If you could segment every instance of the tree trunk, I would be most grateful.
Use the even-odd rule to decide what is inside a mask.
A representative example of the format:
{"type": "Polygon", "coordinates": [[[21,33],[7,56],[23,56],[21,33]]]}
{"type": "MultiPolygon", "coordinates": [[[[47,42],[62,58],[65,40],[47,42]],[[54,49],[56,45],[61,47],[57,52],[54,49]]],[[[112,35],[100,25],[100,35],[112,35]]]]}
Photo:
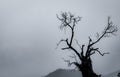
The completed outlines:
{"type": "Polygon", "coordinates": [[[92,62],[90,58],[88,59],[84,58],[82,61],[81,65],[80,65],[79,69],[82,73],[82,76],[85,77],[100,77],[100,75],[97,75],[93,70],[92,66],[92,62]]]}

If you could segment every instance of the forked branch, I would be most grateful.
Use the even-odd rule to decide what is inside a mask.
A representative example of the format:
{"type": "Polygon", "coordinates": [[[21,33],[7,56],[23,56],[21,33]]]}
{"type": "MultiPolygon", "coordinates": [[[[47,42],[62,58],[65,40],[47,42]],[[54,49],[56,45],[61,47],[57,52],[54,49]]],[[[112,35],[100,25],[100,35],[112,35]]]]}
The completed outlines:
{"type": "Polygon", "coordinates": [[[93,54],[95,54],[96,51],[97,52],[102,56],[106,55],[104,54],[109,54],[107,53],[102,53],[97,49],[92,46],[94,45],[100,41],[103,37],[109,37],[111,35],[115,35],[115,34],[118,30],[118,28],[114,25],[110,19],[110,17],[108,17],[108,21],[107,25],[103,31],[101,35],[98,33],[97,34],[97,39],[98,40],[94,41],[89,37],[89,42],[87,48],[86,55],[87,57],[93,54]],[[92,52],[93,50],[94,52],[92,52]]]}
{"type": "Polygon", "coordinates": [[[62,40],[59,42],[64,42],[62,41],[66,42],[67,47],[61,49],[63,50],[70,49],[74,51],[77,56],[81,59],[81,57],[77,50],[72,46],[72,44],[74,36],[74,28],[76,25],[81,19],[81,17],[77,16],[79,17],[75,17],[73,14],[65,12],[61,14],[61,16],[60,18],[57,14],[57,17],[62,23],[60,27],[60,29],[62,29],[68,27],[70,28],[71,32],[71,34],[70,39],[62,40]]]}
{"type": "Polygon", "coordinates": [[[118,30],[118,29],[113,23],[110,19],[112,18],[108,17],[108,21],[107,25],[103,31],[100,37],[100,34],[97,33],[97,35],[99,35],[97,40],[91,44],[90,43],[91,46],[95,44],[100,41],[103,37],[109,37],[111,35],[115,35],[115,34],[118,30]]]}
{"type": "Polygon", "coordinates": [[[109,52],[104,53],[106,52],[102,53],[101,52],[99,49],[100,48],[94,48],[96,49],[93,48],[89,51],[91,51],[90,54],[91,55],[95,54],[95,52],[97,52],[102,56],[106,55],[104,54],[109,54],[109,52]]]}

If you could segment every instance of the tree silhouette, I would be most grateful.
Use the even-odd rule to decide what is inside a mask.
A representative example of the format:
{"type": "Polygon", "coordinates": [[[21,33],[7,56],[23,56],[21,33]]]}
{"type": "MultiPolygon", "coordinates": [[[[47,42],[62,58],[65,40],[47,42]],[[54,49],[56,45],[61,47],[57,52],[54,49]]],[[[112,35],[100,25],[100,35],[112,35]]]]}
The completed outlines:
{"type": "Polygon", "coordinates": [[[102,75],[97,75],[93,70],[91,56],[96,53],[101,54],[99,55],[104,56],[106,54],[110,54],[107,52],[108,53],[103,53],[98,49],[100,48],[93,46],[98,43],[102,38],[111,36],[112,35],[117,35],[114,33],[116,33],[118,29],[117,28],[110,19],[110,17],[108,17],[108,21],[106,26],[102,32],[100,33],[95,33],[97,34],[96,39],[97,40],[93,40],[90,36],[88,39],[88,44],[86,45],[84,44],[80,45],[77,40],[74,39],[75,32],[75,28],[79,21],[81,21],[81,17],[77,16],[79,17],[77,17],[74,15],[70,13],[66,12],[62,12],[59,17],[59,15],[57,15],[57,17],[61,22],[60,30],[65,29],[67,30],[70,29],[71,33],[70,31],[70,36],[69,38],[61,39],[59,43],[58,42],[57,47],[60,43],[64,42],[62,43],[65,43],[66,47],[60,49],[65,50],[70,50],[74,52],[75,54],[76,55],[70,57],[75,59],[75,61],[74,62],[70,62],[70,60],[65,60],[63,61],[68,62],[69,66],[70,65],[74,64],[78,69],[78,70],[82,72],[82,76],[85,77],[99,77],[102,75]],[[76,40],[76,44],[80,47],[80,50],[78,50],[74,47],[73,42],[75,42],[76,40]],[[77,61],[76,57],[77,57],[79,61],[77,61]],[[67,27],[68,29],[66,29],[67,27]]]}

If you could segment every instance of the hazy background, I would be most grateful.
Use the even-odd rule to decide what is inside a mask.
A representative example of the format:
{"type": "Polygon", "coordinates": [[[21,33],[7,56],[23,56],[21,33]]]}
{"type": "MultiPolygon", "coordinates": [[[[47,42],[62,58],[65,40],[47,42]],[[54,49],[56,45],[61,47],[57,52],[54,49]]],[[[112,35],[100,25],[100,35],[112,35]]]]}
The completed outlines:
{"type": "MultiPolygon", "coordinates": [[[[88,39],[88,36],[91,36],[94,40],[95,38],[94,37],[96,32],[101,32],[106,24],[107,24],[107,16],[111,16],[114,23],[114,24],[118,25],[118,28],[120,28],[120,0],[0,0],[0,77],[38,77],[43,76],[53,71],[58,68],[69,68],[66,63],[62,60],[63,57],[68,59],[67,54],[68,56],[67,52],[63,51],[60,50],[60,46],[56,51],[56,45],[62,37],[65,34],[59,30],[60,23],[58,19],[56,18],[56,14],[60,14],[62,10],[63,11],[71,12],[76,15],[83,16],[82,21],[78,24],[76,32],[77,37],[81,44],[82,43],[87,43],[88,39]]],[[[103,39],[102,39],[100,43],[96,45],[100,47],[102,51],[108,52],[112,53],[109,55],[105,55],[107,56],[102,57],[98,55],[94,55],[93,59],[94,69],[96,73],[107,74],[109,73],[120,69],[120,32],[119,30],[118,35],[119,36],[103,39]]]]}

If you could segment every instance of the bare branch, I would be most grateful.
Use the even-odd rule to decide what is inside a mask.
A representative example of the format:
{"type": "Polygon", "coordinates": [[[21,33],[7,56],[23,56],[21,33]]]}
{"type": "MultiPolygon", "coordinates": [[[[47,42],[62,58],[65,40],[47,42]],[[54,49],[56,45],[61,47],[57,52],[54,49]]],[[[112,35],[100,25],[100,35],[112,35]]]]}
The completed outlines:
{"type": "Polygon", "coordinates": [[[114,25],[113,24],[111,20],[110,22],[110,17],[108,17],[108,23],[101,35],[99,34],[97,34],[99,37],[96,41],[91,44],[91,46],[97,43],[98,42],[104,37],[111,35],[115,35],[115,34],[118,30],[118,28],[114,25]]]}
{"type": "Polygon", "coordinates": [[[61,13],[61,17],[58,16],[57,14],[57,17],[61,21],[61,26],[60,26],[60,29],[66,28],[65,27],[68,27],[72,29],[72,26],[70,25],[72,23],[72,18],[75,16],[69,13],[69,14],[66,12],[61,13]],[[70,14],[70,15],[69,15],[70,14]]]}
{"type": "Polygon", "coordinates": [[[81,57],[77,50],[72,47],[68,42],[68,39],[64,40],[63,39],[61,40],[60,41],[58,44],[58,45],[62,42],[65,42],[66,43],[68,47],[62,48],[62,50],[70,49],[74,51],[75,53],[79,58],[80,60],[81,58],[81,57]]]}
{"type": "Polygon", "coordinates": [[[82,45],[81,52],[81,57],[84,57],[84,46],[86,45],[82,45]]]}
{"type": "Polygon", "coordinates": [[[81,57],[84,57],[84,49],[85,45],[83,43],[82,48],[80,45],[77,40],[75,40],[77,44],[81,50],[81,57]]]}
{"type": "Polygon", "coordinates": [[[95,51],[94,51],[89,54],[91,55],[95,54],[95,51]]]}
{"type": "Polygon", "coordinates": [[[89,35],[89,44],[87,45],[90,45],[92,41],[91,37],[89,35]]]}
{"type": "Polygon", "coordinates": [[[68,47],[64,47],[66,48],[61,48],[62,50],[71,49],[68,47]]]}
{"type": "Polygon", "coordinates": [[[96,51],[102,56],[106,55],[104,54],[109,54],[109,52],[103,53],[102,53],[98,50],[96,51]]]}
{"type": "Polygon", "coordinates": [[[92,48],[91,51],[90,55],[96,54],[94,53],[97,52],[102,56],[106,55],[104,54],[109,54],[109,52],[103,53],[102,54],[99,50],[99,48],[92,48]],[[93,52],[92,53],[92,51],[93,51],[93,52]]]}
{"type": "Polygon", "coordinates": [[[95,54],[95,50],[96,51],[101,55],[104,56],[104,54],[109,54],[107,53],[102,53],[97,49],[99,48],[94,48],[93,45],[97,43],[104,37],[109,37],[109,35],[115,35],[115,34],[118,30],[116,26],[113,25],[112,21],[110,21],[110,17],[108,17],[108,23],[104,30],[103,31],[101,35],[98,33],[97,34],[96,38],[97,36],[97,40],[93,42],[91,38],[89,36],[89,42],[87,47],[86,56],[87,57],[91,57],[89,56],[95,54]],[[93,52],[92,53],[92,51],[93,51],[93,52]]]}
{"type": "Polygon", "coordinates": [[[61,21],[61,24],[60,29],[62,29],[66,27],[68,27],[72,29],[72,27],[73,29],[75,25],[80,21],[82,17],[78,17],[80,16],[76,17],[72,14],[70,12],[66,13],[68,12],[62,12],[60,16],[62,17],[60,17],[57,15],[56,14],[57,18],[61,21]]]}
{"type": "Polygon", "coordinates": [[[63,50],[70,49],[74,51],[77,56],[81,59],[81,57],[77,50],[73,47],[72,48],[72,44],[74,36],[74,28],[77,23],[78,22],[79,22],[81,18],[80,17],[76,17],[72,14],[70,13],[64,12],[60,15],[62,16],[60,18],[57,14],[57,18],[62,22],[61,26],[62,28],[67,27],[69,27],[71,31],[71,35],[69,40],[71,41],[68,41],[68,39],[64,40],[61,41],[65,41],[67,45],[67,47],[61,49],[63,50]]]}
{"type": "Polygon", "coordinates": [[[91,49],[90,51],[91,48],[92,40],[90,36],[89,37],[89,42],[87,46],[86,55],[85,53],[86,57],[90,56],[91,49]]]}
{"type": "Polygon", "coordinates": [[[81,60],[81,56],[76,49],[71,46],[70,45],[70,49],[73,50],[80,60],[81,60]]]}
{"type": "Polygon", "coordinates": [[[80,60],[81,58],[81,57],[79,53],[78,53],[76,49],[75,49],[68,43],[68,39],[65,40],[64,39],[60,40],[61,41],[57,44],[59,45],[61,42],[65,42],[66,43],[68,47],[62,48],[62,50],[70,49],[74,51],[75,53],[79,58],[80,60]]]}
{"type": "Polygon", "coordinates": [[[61,39],[57,44],[57,46],[59,46],[61,42],[65,42],[67,40],[61,39]]]}

